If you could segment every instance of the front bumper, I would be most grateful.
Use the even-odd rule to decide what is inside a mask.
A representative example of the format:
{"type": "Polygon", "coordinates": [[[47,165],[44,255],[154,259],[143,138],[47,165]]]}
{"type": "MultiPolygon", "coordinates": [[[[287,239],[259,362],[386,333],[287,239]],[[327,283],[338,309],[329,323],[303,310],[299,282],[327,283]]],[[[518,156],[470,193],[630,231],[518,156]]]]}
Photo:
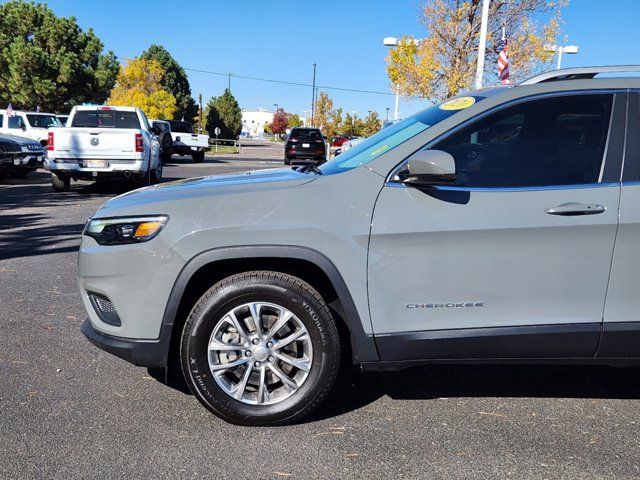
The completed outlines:
{"type": "Polygon", "coordinates": [[[10,172],[30,170],[35,170],[44,166],[44,160],[45,158],[44,153],[38,154],[32,154],[18,153],[20,154],[7,155],[0,159],[0,171],[6,172],[10,172]]]}
{"type": "Polygon", "coordinates": [[[172,325],[163,325],[160,334],[159,340],[142,340],[116,337],[99,332],[93,327],[87,318],[82,324],[81,331],[90,342],[99,348],[124,360],[138,366],[153,368],[165,367],[167,363],[172,325]]]}

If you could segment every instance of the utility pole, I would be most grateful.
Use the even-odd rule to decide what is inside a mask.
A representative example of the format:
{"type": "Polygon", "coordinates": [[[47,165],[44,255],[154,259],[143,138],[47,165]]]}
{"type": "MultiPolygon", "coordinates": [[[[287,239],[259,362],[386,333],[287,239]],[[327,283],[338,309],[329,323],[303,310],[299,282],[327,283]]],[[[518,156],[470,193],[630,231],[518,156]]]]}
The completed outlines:
{"type": "Polygon", "coordinates": [[[202,133],[203,119],[202,97],[202,96],[201,92],[199,95],[199,133],[202,133]]]}
{"type": "Polygon", "coordinates": [[[478,54],[476,75],[475,84],[476,89],[482,88],[484,65],[486,46],[487,29],[490,0],[483,0],[480,36],[478,54]]]}
{"type": "Polygon", "coordinates": [[[390,108],[388,107],[386,107],[386,122],[390,121],[389,120],[389,112],[390,108]]]}
{"type": "Polygon", "coordinates": [[[315,103],[316,89],[315,85],[316,81],[316,63],[314,63],[313,66],[313,75],[312,96],[312,100],[311,119],[311,123],[310,127],[314,125],[315,103]]]}
{"type": "Polygon", "coordinates": [[[231,90],[231,75],[233,74],[229,73],[228,76],[228,88],[230,92],[231,90]]]}

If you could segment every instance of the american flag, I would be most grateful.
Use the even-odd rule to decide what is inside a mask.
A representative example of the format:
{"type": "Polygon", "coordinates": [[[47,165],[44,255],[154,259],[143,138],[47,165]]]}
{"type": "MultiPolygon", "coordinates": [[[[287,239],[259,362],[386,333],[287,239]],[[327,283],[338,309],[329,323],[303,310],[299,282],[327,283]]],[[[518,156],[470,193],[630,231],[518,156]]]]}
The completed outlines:
{"type": "Polygon", "coordinates": [[[503,27],[501,43],[500,41],[498,48],[499,52],[497,62],[498,60],[498,76],[502,84],[506,85],[510,84],[509,71],[508,59],[507,52],[507,40],[504,27],[503,27]]]}

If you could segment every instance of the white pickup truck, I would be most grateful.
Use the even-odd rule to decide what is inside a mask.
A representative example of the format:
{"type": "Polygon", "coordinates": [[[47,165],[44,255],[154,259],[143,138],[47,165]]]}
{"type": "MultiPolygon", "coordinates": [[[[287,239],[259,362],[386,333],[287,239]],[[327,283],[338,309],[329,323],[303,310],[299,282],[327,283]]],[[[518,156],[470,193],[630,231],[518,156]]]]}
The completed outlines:
{"type": "Polygon", "coordinates": [[[175,153],[181,156],[190,155],[195,163],[201,163],[204,159],[205,152],[210,149],[208,135],[193,133],[193,127],[192,122],[180,121],[151,120],[154,130],[157,131],[160,139],[162,160],[166,162],[170,159],[171,155],[175,153]]]}
{"type": "Polygon", "coordinates": [[[46,168],[52,172],[52,184],[55,191],[69,191],[71,179],[101,180],[119,177],[139,181],[143,186],[158,182],[162,175],[162,163],[159,158],[160,148],[156,135],[142,110],[134,107],[90,106],[77,106],[72,109],[66,127],[48,130],[47,155],[46,168]]]}
{"type": "Polygon", "coordinates": [[[0,110],[0,133],[9,134],[32,139],[38,142],[43,146],[46,146],[49,129],[54,128],[63,127],[62,123],[56,115],[51,113],[37,112],[32,112],[15,110],[8,112],[5,110],[0,110]]]}

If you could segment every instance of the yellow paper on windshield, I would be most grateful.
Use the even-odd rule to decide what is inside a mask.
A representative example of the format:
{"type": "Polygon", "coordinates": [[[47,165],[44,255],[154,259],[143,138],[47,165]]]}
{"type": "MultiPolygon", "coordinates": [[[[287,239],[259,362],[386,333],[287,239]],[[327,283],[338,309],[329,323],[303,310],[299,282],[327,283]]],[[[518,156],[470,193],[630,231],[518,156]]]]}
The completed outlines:
{"type": "Polygon", "coordinates": [[[475,98],[471,97],[459,97],[461,98],[456,98],[448,101],[441,104],[439,108],[443,110],[459,110],[467,108],[471,106],[475,103],[475,98]]]}

